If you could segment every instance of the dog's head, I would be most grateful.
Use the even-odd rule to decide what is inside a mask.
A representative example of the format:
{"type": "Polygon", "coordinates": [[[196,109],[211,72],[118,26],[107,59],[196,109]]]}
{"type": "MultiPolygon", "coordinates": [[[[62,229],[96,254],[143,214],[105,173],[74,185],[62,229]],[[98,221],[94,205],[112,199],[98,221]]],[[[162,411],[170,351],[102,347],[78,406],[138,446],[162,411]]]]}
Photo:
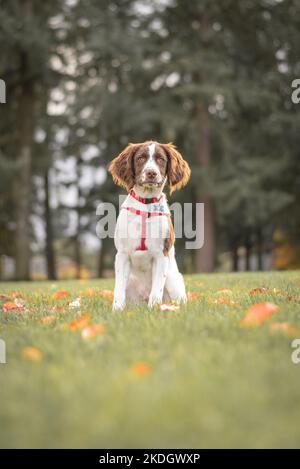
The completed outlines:
{"type": "Polygon", "coordinates": [[[162,144],[152,141],[143,143],[130,144],[111,162],[109,169],[115,183],[123,187],[128,191],[135,185],[142,186],[149,190],[159,187],[163,187],[166,182],[170,193],[186,185],[190,176],[190,169],[188,164],[183,158],[172,143],[162,144]]]}

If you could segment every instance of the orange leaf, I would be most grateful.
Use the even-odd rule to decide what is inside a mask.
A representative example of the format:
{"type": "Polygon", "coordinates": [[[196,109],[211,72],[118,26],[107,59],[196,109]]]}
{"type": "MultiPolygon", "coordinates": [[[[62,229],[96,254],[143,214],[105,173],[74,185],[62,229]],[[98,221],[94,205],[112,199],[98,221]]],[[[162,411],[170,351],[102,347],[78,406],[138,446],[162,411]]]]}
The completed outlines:
{"type": "Polygon", "coordinates": [[[56,291],[52,296],[53,299],[59,299],[68,297],[71,294],[68,291],[64,290],[58,290],[60,291],[56,291]]]}
{"type": "Polygon", "coordinates": [[[0,299],[8,299],[9,297],[9,295],[5,294],[0,294],[0,299]]]}
{"type": "Polygon", "coordinates": [[[8,312],[12,311],[14,312],[23,313],[25,310],[25,308],[23,304],[19,302],[15,301],[13,302],[7,302],[3,304],[3,310],[4,312],[8,312]]]}
{"type": "Polygon", "coordinates": [[[255,326],[260,324],[267,320],[270,316],[279,311],[279,307],[272,303],[259,303],[250,307],[245,317],[241,322],[241,326],[255,326]]]}
{"type": "Polygon", "coordinates": [[[69,324],[69,328],[72,330],[79,330],[83,329],[88,325],[91,320],[91,317],[87,315],[85,316],[83,316],[78,319],[73,321],[69,324]]]}
{"type": "Polygon", "coordinates": [[[254,295],[262,293],[267,293],[270,291],[267,288],[263,287],[259,287],[257,288],[253,288],[253,289],[249,291],[249,295],[253,296],[254,295]]]}
{"type": "Polygon", "coordinates": [[[29,347],[31,346],[23,348],[22,353],[23,358],[36,362],[40,362],[43,358],[43,356],[42,352],[38,349],[34,347],[29,347]]]}
{"type": "Polygon", "coordinates": [[[23,298],[24,294],[22,292],[18,291],[10,293],[10,297],[13,298],[23,298]]]}
{"type": "Polygon", "coordinates": [[[292,336],[297,336],[299,333],[299,331],[297,327],[287,322],[283,322],[281,323],[274,323],[270,324],[270,331],[275,332],[281,332],[287,335],[292,336]]]}
{"type": "Polygon", "coordinates": [[[105,330],[104,325],[102,324],[93,324],[95,325],[88,326],[83,329],[82,328],[81,335],[84,340],[89,340],[97,336],[103,335],[105,330]]]}
{"type": "Polygon", "coordinates": [[[219,294],[219,293],[228,294],[232,294],[232,290],[228,289],[220,289],[216,292],[219,294]]]}
{"type": "Polygon", "coordinates": [[[99,292],[100,297],[105,298],[112,298],[114,294],[115,293],[111,290],[103,290],[99,292]]]}
{"type": "Polygon", "coordinates": [[[200,293],[196,292],[189,292],[187,293],[188,301],[193,301],[197,300],[200,296],[200,293]]]}
{"type": "Polygon", "coordinates": [[[150,365],[146,362],[136,362],[132,365],[131,369],[132,373],[137,376],[144,376],[150,373],[151,369],[150,365]]]}
{"type": "Polygon", "coordinates": [[[56,305],[50,308],[52,312],[53,311],[62,311],[66,309],[66,307],[62,305],[56,305]]]}
{"type": "Polygon", "coordinates": [[[47,315],[41,318],[41,322],[46,325],[50,325],[51,324],[56,320],[56,316],[54,315],[47,315]]]}
{"type": "Polygon", "coordinates": [[[230,298],[226,297],[221,297],[214,300],[213,303],[218,304],[228,304],[233,306],[234,305],[238,305],[241,303],[231,300],[230,298]]]}

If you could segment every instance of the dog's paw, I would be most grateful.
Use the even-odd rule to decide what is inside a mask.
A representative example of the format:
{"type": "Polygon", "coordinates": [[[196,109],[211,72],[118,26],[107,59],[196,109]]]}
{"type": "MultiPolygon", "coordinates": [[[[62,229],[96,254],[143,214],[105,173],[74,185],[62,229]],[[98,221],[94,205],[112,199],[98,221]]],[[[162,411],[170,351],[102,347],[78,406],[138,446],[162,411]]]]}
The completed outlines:
{"type": "Polygon", "coordinates": [[[154,295],[150,295],[148,302],[148,306],[149,308],[153,308],[156,305],[158,305],[162,303],[162,297],[154,295]]]}
{"type": "Polygon", "coordinates": [[[115,311],[120,311],[124,309],[126,305],[125,302],[121,301],[120,301],[116,299],[116,300],[113,301],[113,303],[112,310],[115,311]]]}

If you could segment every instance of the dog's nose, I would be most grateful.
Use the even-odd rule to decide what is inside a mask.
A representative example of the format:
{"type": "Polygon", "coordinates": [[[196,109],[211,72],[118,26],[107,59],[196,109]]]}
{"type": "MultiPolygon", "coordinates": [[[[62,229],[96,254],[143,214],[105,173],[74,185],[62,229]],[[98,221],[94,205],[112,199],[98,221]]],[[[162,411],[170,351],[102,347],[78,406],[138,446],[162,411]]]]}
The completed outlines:
{"type": "Polygon", "coordinates": [[[152,180],[154,180],[155,179],[157,175],[156,171],[152,170],[147,170],[146,175],[147,179],[152,180]]]}

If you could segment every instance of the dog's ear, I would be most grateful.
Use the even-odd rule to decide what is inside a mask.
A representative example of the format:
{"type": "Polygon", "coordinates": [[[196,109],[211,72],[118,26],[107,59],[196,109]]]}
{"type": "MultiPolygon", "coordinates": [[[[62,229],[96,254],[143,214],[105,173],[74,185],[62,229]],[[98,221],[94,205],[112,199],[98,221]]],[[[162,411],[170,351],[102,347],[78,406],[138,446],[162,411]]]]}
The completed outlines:
{"type": "Polygon", "coordinates": [[[133,187],[135,182],[134,167],[133,159],[136,152],[140,144],[134,144],[130,143],[117,157],[113,159],[108,169],[112,176],[115,183],[120,186],[124,188],[129,192],[133,187]]]}
{"type": "Polygon", "coordinates": [[[167,173],[168,187],[170,194],[186,185],[190,177],[191,171],[189,166],[187,162],[183,159],[182,155],[178,152],[176,148],[171,142],[167,144],[163,144],[163,147],[167,155],[168,159],[167,173]]]}

